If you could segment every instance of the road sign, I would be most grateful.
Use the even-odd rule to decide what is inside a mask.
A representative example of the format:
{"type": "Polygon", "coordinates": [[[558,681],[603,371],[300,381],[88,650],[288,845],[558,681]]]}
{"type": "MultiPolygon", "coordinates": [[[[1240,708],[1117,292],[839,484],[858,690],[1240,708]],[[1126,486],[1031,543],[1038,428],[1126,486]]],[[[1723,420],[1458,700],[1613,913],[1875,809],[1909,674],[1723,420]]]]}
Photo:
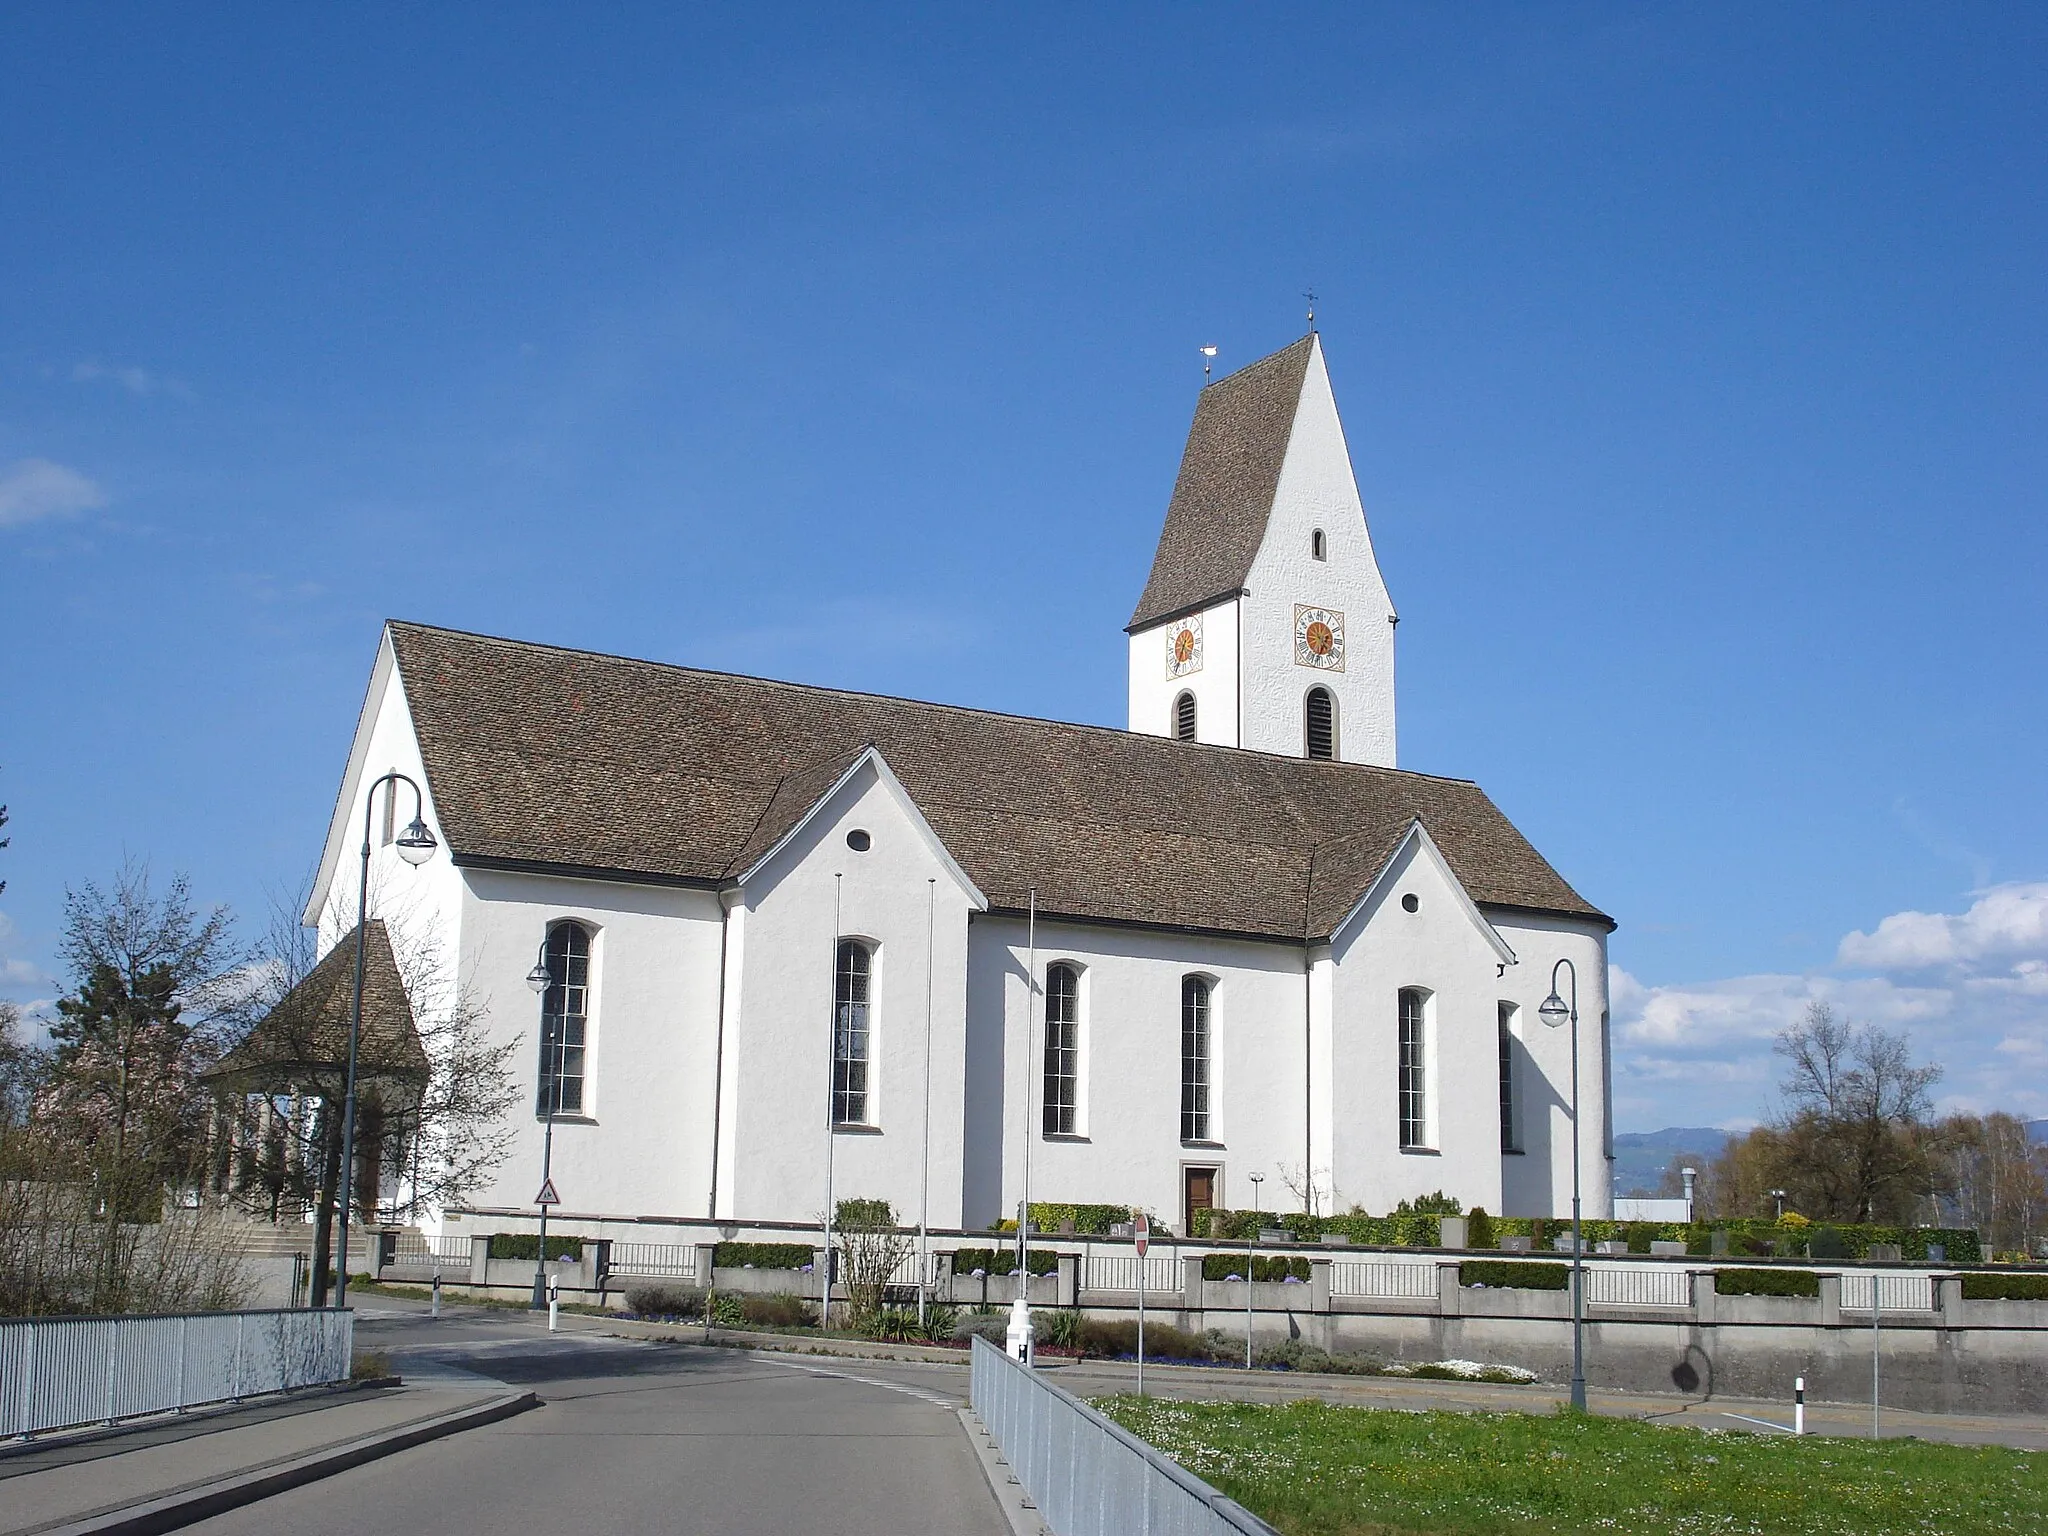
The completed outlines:
{"type": "Polygon", "coordinates": [[[551,1178],[545,1180],[533,1203],[540,1206],[553,1206],[562,1203],[551,1178]]]}
{"type": "Polygon", "coordinates": [[[1133,1231],[1136,1255],[1142,1260],[1146,1255],[1149,1244],[1150,1228],[1149,1219],[1146,1213],[1140,1212],[1134,1216],[1133,1231]]]}

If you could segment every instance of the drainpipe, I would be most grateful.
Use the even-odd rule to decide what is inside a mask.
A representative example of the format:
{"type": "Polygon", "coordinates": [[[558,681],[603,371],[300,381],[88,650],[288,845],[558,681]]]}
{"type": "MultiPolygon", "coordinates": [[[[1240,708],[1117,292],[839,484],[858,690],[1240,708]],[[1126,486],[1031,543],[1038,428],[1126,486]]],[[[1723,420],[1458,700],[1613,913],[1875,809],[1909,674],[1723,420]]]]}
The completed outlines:
{"type": "Polygon", "coordinates": [[[717,1009],[714,1062],[714,1101],[711,1122],[711,1167],[707,1217],[716,1218],[719,1168],[719,1143],[722,1113],[722,1066],[726,1021],[727,969],[729,934],[732,908],[742,898],[739,889],[720,890],[721,922],[717,1009]]]}

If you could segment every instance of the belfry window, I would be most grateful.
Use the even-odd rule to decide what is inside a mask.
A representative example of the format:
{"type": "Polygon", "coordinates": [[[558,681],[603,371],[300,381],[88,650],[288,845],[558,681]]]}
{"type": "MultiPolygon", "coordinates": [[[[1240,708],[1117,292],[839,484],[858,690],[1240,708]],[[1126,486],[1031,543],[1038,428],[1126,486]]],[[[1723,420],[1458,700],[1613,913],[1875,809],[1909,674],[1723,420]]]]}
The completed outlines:
{"type": "Polygon", "coordinates": [[[847,938],[836,947],[833,1076],[833,1123],[858,1125],[868,1123],[871,1034],[870,1002],[873,958],[868,946],[847,938]]]}
{"type": "Polygon", "coordinates": [[[1309,689],[1305,699],[1305,755],[1310,759],[1335,760],[1337,753],[1336,705],[1329,688],[1319,685],[1309,689]]]}
{"type": "Polygon", "coordinates": [[[1174,702],[1174,735],[1177,740],[1191,742],[1197,740],[1197,704],[1191,691],[1183,691],[1174,702]]]}
{"type": "Polygon", "coordinates": [[[549,983],[543,995],[537,1114],[543,1117],[553,1114],[579,1115],[584,1112],[587,1015],[590,977],[590,936],[588,930],[576,922],[559,922],[548,931],[544,953],[549,983]]]}
{"type": "Polygon", "coordinates": [[[1418,988],[1403,988],[1398,995],[1398,1099],[1400,1147],[1405,1150],[1428,1148],[1426,1060],[1427,1040],[1426,994],[1418,988]]]}
{"type": "Polygon", "coordinates": [[[1323,530],[1317,529],[1312,532],[1311,545],[1312,558],[1318,561],[1327,561],[1327,545],[1326,536],[1323,530]]]}
{"type": "Polygon", "coordinates": [[[1079,1051],[1079,973],[1073,965],[1056,964],[1048,968],[1045,986],[1046,1002],[1042,1131],[1047,1135],[1071,1135],[1076,1133],[1077,1118],[1079,1051]]]}
{"type": "Polygon", "coordinates": [[[1211,1098],[1212,1076],[1211,1039],[1211,984],[1200,976],[1188,976],[1183,979],[1181,1074],[1181,1135],[1183,1142],[1208,1142],[1211,1138],[1211,1098]]]}

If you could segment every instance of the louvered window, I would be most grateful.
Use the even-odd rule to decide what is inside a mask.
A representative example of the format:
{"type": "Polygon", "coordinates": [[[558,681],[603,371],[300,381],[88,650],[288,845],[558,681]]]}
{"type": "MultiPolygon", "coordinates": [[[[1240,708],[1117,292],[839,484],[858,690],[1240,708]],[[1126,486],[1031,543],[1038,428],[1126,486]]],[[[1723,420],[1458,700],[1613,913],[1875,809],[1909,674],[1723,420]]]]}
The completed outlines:
{"type": "Polygon", "coordinates": [[[1309,689],[1305,703],[1306,756],[1312,759],[1334,760],[1336,756],[1336,722],[1334,697],[1326,687],[1318,686],[1309,689]]]}
{"type": "Polygon", "coordinates": [[[1192,742],[1196,740],[1197,718],[1197,707],[1193,693],[1184,691],[1177,697],[1174,707],[1174,733],[1177,740],[1192,742]]]}

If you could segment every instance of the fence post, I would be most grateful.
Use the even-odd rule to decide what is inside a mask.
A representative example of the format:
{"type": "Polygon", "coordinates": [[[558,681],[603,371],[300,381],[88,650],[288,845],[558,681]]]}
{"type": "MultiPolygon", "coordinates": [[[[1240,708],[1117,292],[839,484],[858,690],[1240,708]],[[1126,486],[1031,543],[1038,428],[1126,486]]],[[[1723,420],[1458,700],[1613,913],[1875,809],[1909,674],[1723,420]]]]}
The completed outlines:
{"type": "Polygon", "coordinates": [[[109,1424],[114,1423],[115,1390],[121,1321],[119,1317],[111,1318],[108,1333],[106,1380],[105,1378],[104,1421],[109,1424]]]}
{"type": "Polygon", "coordinates": [[[23,1372],[22,1413],[19,1421],[21,1438],[28,1439],[34,1432],[34,1409],[39,1340],[37,1324],[32,1321],[28,1324],[26,1358],[23,1372]]]}
{"type": "Polygon", "coordinates": [[[244,1335],[246,1323],[246,1313],[237,1313],[236,1337],[231,1376],[231,1386],[230,1401],[239,1403],[241,1396],[242,1366],[244,1335]]]}
{"type": "Polygon", "coordinates": [[[189,1328],[189,1318],[182,1315],[179,1319],[178,1340],[178,1360],[175,1411],[182,1414],[186,1409],[186,1377],[187,1339],[189,1328]]]}

